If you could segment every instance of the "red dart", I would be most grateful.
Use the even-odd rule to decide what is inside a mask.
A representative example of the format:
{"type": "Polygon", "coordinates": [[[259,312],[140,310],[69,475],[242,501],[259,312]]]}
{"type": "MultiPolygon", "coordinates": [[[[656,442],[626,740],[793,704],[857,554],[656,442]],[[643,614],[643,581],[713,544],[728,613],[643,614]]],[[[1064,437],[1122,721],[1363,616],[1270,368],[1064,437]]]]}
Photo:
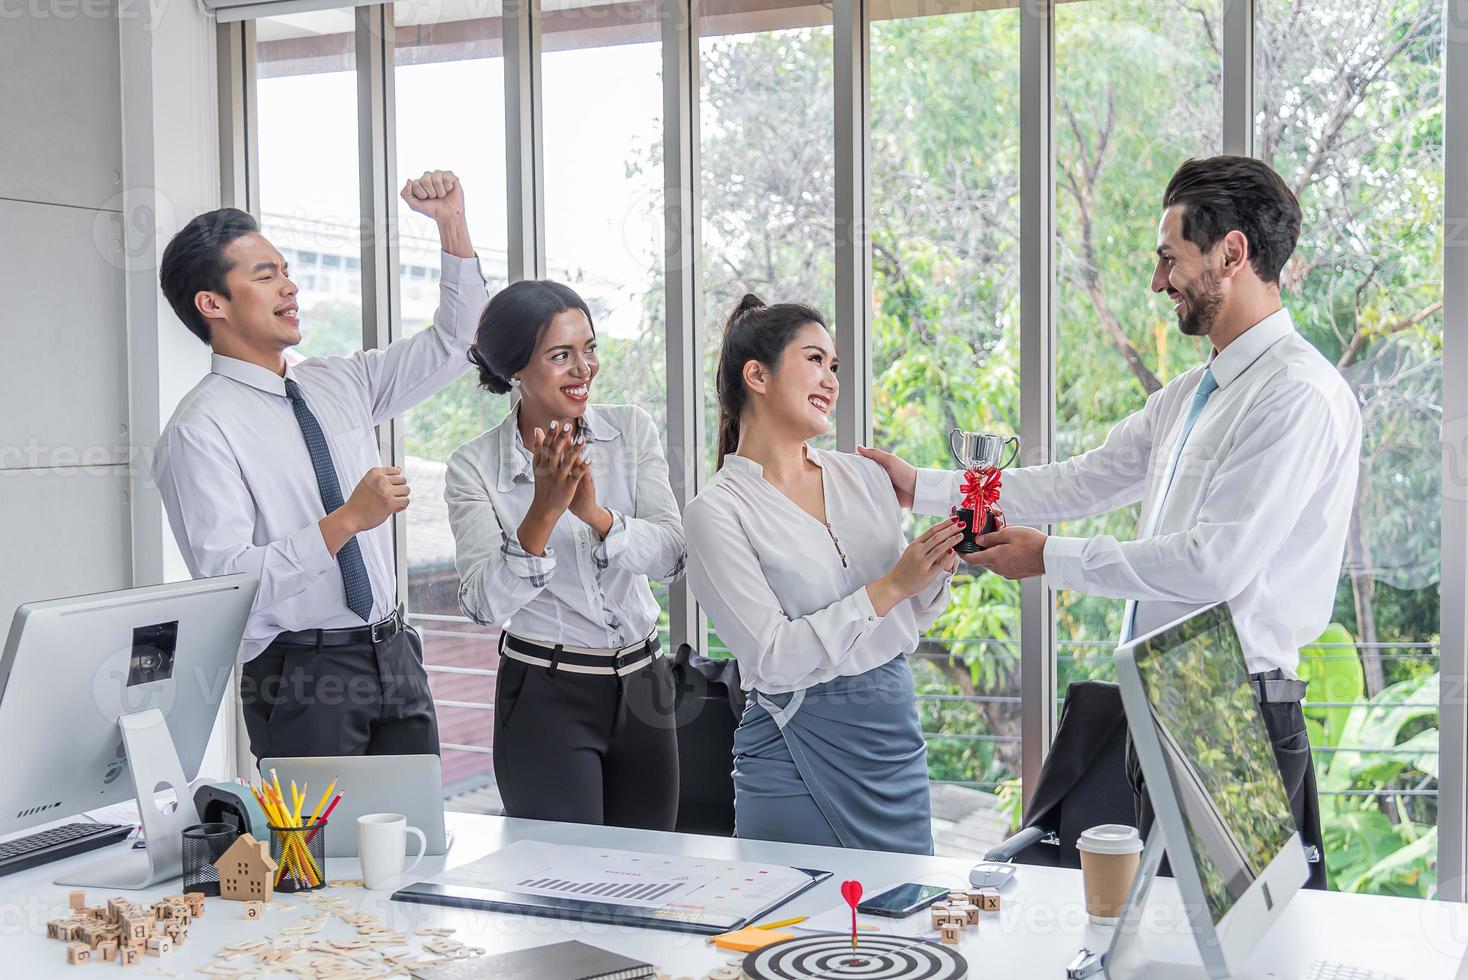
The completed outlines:
{"type": "Polygon", "coordinates": [[[863,891],[861,882],[854,880],[847,880],[842,883],[840,889],[843,898],[852,909],[852,948],[854,953],[857,947],[857,906],[860,901],[863,891]]]}

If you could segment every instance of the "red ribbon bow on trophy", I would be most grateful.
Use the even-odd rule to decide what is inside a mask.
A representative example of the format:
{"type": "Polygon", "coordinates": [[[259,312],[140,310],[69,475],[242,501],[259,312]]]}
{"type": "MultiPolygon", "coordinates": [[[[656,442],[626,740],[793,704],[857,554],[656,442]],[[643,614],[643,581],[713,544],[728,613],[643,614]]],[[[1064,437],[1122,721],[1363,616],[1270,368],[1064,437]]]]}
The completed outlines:
{"type": "Polygon", "coordinates": [[[961,486],[963,497],[961,507],[974,512],[977,526],[982,527],[984,522],[977,519],[979,514],[992,513],[1002,518],[1002,511],[998,506],[1002,482],[1000,469],[996,467],[987,467],[983,469],[970,469],[965,472],[961,486]]]}

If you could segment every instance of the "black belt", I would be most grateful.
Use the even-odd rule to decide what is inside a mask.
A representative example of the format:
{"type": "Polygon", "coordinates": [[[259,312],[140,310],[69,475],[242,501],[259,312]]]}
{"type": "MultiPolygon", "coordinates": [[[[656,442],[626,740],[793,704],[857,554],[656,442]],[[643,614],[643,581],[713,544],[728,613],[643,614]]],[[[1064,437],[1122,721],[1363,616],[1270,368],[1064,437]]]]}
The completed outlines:
{"type": "Polygon", "coordinates": [[[547,669],[551,674],[560,668],[574,673],[622,676],[640,669],[660,654],[662,648],[655,632],[640,643],[619,649],[591,649],[558,644],[550,645],[524,639],[504,632],[500,640],[500,652],[504,656],[547,669]]]}
{"type": "Polygon", "coordinates": [[[1287,677],[1281,669],[1277,668],[1271,671],[1254,673],[1249,675],[1250,686],[1253,687],[1257,703],[1264,704],[1299,702],[1306,696],[1307,682],[1287,677]]]}
{"type": "Polygon", "coordinates": [[[332,647],[368,644],[384,642],[392,638],[405,628],[401,610],[395,610],[390,616],[375,624],[356,627],[281,632],[272,642],[313,647],[332,647]]]}

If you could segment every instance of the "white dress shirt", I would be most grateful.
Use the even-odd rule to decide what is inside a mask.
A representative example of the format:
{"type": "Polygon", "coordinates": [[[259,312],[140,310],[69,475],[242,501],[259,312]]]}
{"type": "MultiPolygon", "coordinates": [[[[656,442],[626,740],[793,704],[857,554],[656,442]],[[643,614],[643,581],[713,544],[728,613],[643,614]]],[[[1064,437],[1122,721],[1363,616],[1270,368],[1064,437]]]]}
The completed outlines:
{"type": "MultiPolygon", "coordinates": [[[[1000,501],[1009,523],[1037,525],[1091,516],[1143,499],[1139,529],[1162,507],[1155,536],[1122,542],[1107,534],[1089,538],[1050,536],[1043,554],[1050,587],[1137,601],[1134,637],[1142,635],[1208,604],[1227,600],[1251,672],[1280,669],[1295,677],[1299,647],[1316,639],[1331,619],[1358,474],[1362,423],[1355,395],[1333,365],[1294,331],[1288,312],[1280,309],[1245,332],[1208,362],[1219,387],[1207,402],[1185,444],[1170,488],[1160,501],[1172,455],[1205,365],[1188,371],[1149,397],[1144,408],[1116,424],[1102,446],[1062,462],[1005,471],[1000,501]]],[[[948,471],[920,470],[913,507],[921,513],[944,513],[957,501],[960,476],[948,471]]]]}
{"type": "Polygon", "coordinates": [[[738,660],[742,687],[771,695],[802,690],[841,676],[856,676],[916,649],[921,632],[931,626],[948,603],[950,574],[944,572],[921,594],[898,603],[884,616],[877,616],[865,587],[891,570],[907,546],[901,527],[901,511],[889,480],[877,464],[856,455],[830,452],[807,446],[807,457],[822,469],[827,524],[822,524],[764,478],[762,465],[744,457],[728,454],[715,478],[686,508],[684,522],[689,544],[689,584],[719,636],[738,660]]]}
{"type": "MultiPolygon", "coordinates": [[[[443,253],[439,304],[431,328],[383,348],[355,352],[348,356],[314,357],[287,366],[284,378],[258,365],[214,354],[211,371],[182,401],[158,440],[152,471],[174,534],[193,577],[249,572],[261,580],[241,645],[241,662],[253,659],[282,631],[362,626],[364,621],[347,607],[339,564],[326,547],[318,524],[326,513],[304,436],[285,392],[285,378],[294,379],[326,437],[344,501],[368,470],[382,465],[375,428],[444,388],[469,367],[466,353],[488,294],[477,260],[443,253]]],[[[372,622],[387,617],[397,605],[393,542],[390,521],[356,535],[373,591],[372,622]]]]}
{"type": "Polygon", "coordinates": [[[512,635],[536,642],[598,649],[621,648],[642,640],[655,628],[660,610],[647,581],[671,582],[683,576],[686,554],[683,530],[655,424],[645,409],[626,405],[589,405],[582,418],[598,502],[613,514],[613,524],[605,539],[568,509],[556,522],[542,556],[527,553],[516,536],[534,495],[532,456],[519,437],[517,405],[498,425],[454,450],[447,464],[445,499],[455,540],[461,609],[481,625],[505,627],[512,635]]]}

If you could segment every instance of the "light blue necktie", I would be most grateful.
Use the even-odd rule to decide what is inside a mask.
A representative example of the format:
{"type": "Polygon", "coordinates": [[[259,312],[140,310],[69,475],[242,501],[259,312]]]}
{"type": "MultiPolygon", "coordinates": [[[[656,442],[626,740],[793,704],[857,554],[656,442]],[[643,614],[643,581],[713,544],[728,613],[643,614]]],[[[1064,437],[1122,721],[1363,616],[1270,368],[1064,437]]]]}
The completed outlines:
{"type": "MultiPolygon", "coordinates": [[[[285,382],[286,393],[303,435],[311,460],[324,510],[329,515],[342,506],[344,501],[327,442],[317,420],[306,404],[298,384],[288,378],[285,382]]],[[[342,577],[346,602],[351,611],[368,623],[373,605],[373,593],[359,544],[354,536],[343,545],[336,556],[342,577]]]]}
{"type": "MultiPolygon", "coordinates": [[[[1166,477],[1161,485],[1162,489],[1156,504],[1139,539],[1149,538],[1155,535],[1159,526],[1167,496],[1176,473],[1181,454],[1190,434],[1210,397],[1219,387],[1209,367],[1201,378],[1171,458],[1166,477]]],[[[1130,641],[1133,635],[1136,607],[1136,600],[1127,600],[1120,643],[1124,644],[1130,641]]]]}

